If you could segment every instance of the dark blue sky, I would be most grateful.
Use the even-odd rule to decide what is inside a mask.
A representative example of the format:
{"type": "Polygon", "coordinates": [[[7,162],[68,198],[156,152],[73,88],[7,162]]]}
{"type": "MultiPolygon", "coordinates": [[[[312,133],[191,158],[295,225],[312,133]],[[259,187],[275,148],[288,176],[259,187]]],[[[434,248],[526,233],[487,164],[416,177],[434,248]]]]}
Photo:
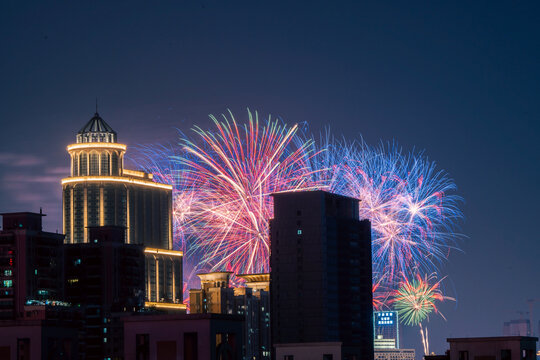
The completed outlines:
{"type": "MultiPolygon", "coordinates": [[[[128,145],[174,140],[173,126],[188,132],[193,124],[210,125],[206,115],[232,109],[241,119],[247,107],[282,117],[288,123],[307,121],[314,133],[330,125],[334,132],[352,137],[361,135],[370,143],[395,139],[406,149],[421,149],[454,179],[464,200],[463,253],[453,253],[445,270],[449,275],[448,290],[459,302],[442,306],[447,322],[435,316],[429,324],[432,350],[441,352],[446,348],[445,337],[501,335],[503,322],[520,316],[517,311],[528,311],[526,299],[540,297],[540,237],[537,232],[540,174],[540,88],[539,3],[453,2],[398,3],[222,1],[153,3],[133,1],[40,2],[3,1],[0,7],[0,211],[38,210],[41,205],[48,214],[47,230],[61,229],[59,180],[69,169],[65,145],[74,141],[75,134],[93,114],[95,96],[99,98],[100,113],[128,145]]],[[[420,349],[417,328],[404,331],[404,345],[420,349]]],[[[536,323],[540,317],[540,301],[534,306],[536,323]]]]}

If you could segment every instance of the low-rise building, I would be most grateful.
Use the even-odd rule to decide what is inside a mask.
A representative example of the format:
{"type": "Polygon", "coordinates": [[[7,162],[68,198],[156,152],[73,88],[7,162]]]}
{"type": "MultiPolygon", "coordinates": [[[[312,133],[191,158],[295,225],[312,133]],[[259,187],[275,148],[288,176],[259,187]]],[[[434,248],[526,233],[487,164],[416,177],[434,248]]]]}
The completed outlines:
{"type": "Polygon", "coordinates": [[[136,359],[140,360],[161,359],[219,360],[217,359],[242,360],[243,336],[243,317],[236,315],[210,314],[191,314],[176,315],[166,314],[164,315],[144,315],[127,317],[123,319],[124,331],[124,349],[125,359],[136,359]]]}

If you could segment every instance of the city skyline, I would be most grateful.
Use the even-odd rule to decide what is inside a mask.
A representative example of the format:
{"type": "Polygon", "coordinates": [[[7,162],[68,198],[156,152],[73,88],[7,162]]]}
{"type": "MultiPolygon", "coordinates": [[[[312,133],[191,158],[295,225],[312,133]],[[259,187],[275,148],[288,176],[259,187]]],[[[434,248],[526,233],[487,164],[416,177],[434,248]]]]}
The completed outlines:
{"type": "MultiPolygon", "coordinates": [[[[527,299],[540,297],[534,286],[539,275],[533,259],[539,248],[532,225],[538,214],[538,193],[533,187],[539,180],[537,135],[538,131],[538,69],[532,65],[539,52],[527,41],[537,30],[534,19],[538,9],[533,5],[471,5],[464,15],[459,5],[432,5],[421,8],[400,9],[369,5],[336,7],[315,4],[305,9],[296,5],[259,8],[238,3],[230,6],[208,3],[187,8],[161,8],[148,12],[147,26],[133,27],[143,19],[143,4],[134,4],[123,17],[115,17],[125,9],[118,5],[92,5],[78,9],[51,7],[4,5],[2,30],[9,30],[5,48],[13,55],[2,60],[2,69],[11,69],[2,88],[2,147],[0,153],[0,197],[3,212],[44,210],[46,231],[61,230],[61,188],[59,179],[68,175],[66,147],[93,112],[94,100],[98,95],[99,111],[131,151],[138,144],[176,141],[175,128],[189,133],[194,124],[209,128],[208,114],[225,112],[229,106],[238,115],[247,107],[282,116],[288,124],[306,122],[315,133],[327,126],[350,138],[359,133],[371,144],[394,139],[406,149],[419,148],[453,177],[464,200],[463,253],[454,253],[446,267],[457,302],[442,306],[448,321],[434,320],[430,324],[432,351],[444,350],[446,337],[501,334],[503,322],[519,317],[516,311],[528,311],[527,299]],[[99,18],[105,25],[92,31],[83,30],[75,24],[91,22],[99,18]],[[220,34],[225,25],[225,13],[238,23],[220,34]],[[297,27],[290,24],[295,17],[300,15],[297,27]],[[73,10],[71,17],[56,18],[73,10]],[[219,59],[212,59],[212,51],[216,49],[219,59]],[[476,316],[483,321],[469,323],[476,316]],[[282,27],[271,27],[274,20],[282,27]]],[[[415,330],[403,336],[403,343],[418,342],[415,330]]]]}

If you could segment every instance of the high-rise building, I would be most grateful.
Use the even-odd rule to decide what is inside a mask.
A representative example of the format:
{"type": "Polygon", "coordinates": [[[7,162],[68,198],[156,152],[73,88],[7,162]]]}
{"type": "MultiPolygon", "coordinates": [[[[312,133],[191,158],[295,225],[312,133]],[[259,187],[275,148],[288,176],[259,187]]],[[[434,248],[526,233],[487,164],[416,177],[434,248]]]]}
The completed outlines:
{"type": "Polygon", "coordinates": [[[270,220],[271,260],[271,306],[272,338],[278,360],[291,355],[296,359],[324,358],[331,359],[373,359],[372,267],[371,258],[371,229],[369,220],[359,220],[359,200],[322,191],[274,193],[274,218],[270,220]]]}
{"type": "Polygon", "coordinates": [[[64,294],[63,279],[63,235],[42,231],[42,213],[22,212],[18,213],[3,213],[3,228],[0,232],[0,319],[24,318],[24,307],[27,301],[36,300],[61,300],[64,294]]]}
{"type": "Polygon", "coordinates": [[[153,175],[142,172],[124,169],[124,155],[128,146],[117,142],[117,133],[96,113],[78,133],[76,137],[76,143],[68,146],[67,150],[70,156],[71,176],[62,180],[63,192],[63,231],[66,235],[66,243],[88,243],[88,226],[122,226],[126,228],[125,242],[140,244],[150,247],[172,250],[172,185],[153,182],[153,175]]]}
{"type": "Polygon", "coordinates": [[[112,226],[104,227],[90,227],[88,232],[90,241],[88,243],[70,244],[65,244],[66,294],[66,300],[82,310],[81,355],[87,359],[119,358],[123,357],[123,330],[120,318],[136,311],[144,306],[144,290],[145,286],[144,267],[144,254],[142,245],[123,243],[125,228],[112,226]]]}
{"type": "Polygon", "coordinates": [[[170,309],[184,310],[182,291],[182,251],[173,251],[172,226],[172,186],[153,181],[152,174],[124,169],[124,155],[128,146],[117,142],[117,133],[96,113],[76,135],[76,143],[70,145],[66,148],[70,156],[71,172],[70,177],[62,179],[63,203],[63,230],[66,235],[65,242],[69,244],[89,243],[89,228],[100,226],[119,226],[125,228],[124,242],[128,244],[137,244],[145,246],[145,269],[146,301],[148,306],[170,309]]]}
{"type": "Polygon", "coordinates": [[[0,232],[0,359],[60,358],[65,359],[78,359],[77,346],[79,323],[78,318],[78,310],[61,301],[64,295],[63,246],[64,235],[42,231],[42,213],[20,212],[20,213],[3,213],[3,226],[0,232]]]}
{"type": "Polygon", "coordinates": [[[245,280],[245,287],[230,288],[229,283],[231,272],[214,272],[197,275],[201,280],[201,289],[190,289],[190,307],[191,314],[225,314],[240,315],[244,318],[243,331],[243,358],[253,360],[269,360],[271,356],[270,325],[269,274],[241,274],[237,276],[245,280]]]}
{"type": "Polygon", "coordinates": [[[399,338],[398,313],[395,311],[376,311],[374,314],[374,349],[399,349],[399,338]]]}
{"type": "Polygon", "coordinates": [[[269,360],[271,356],[270,311],[270,304],[269,285],[270,274],[265,273],[263,274],[240,274],[236,276],[245,280],[245,287],[240,287],[234,288],[234,295],[236,314],[245,315],[244,338],[245,349],[244,354],[244,359],[261,360],[269,360]]]}

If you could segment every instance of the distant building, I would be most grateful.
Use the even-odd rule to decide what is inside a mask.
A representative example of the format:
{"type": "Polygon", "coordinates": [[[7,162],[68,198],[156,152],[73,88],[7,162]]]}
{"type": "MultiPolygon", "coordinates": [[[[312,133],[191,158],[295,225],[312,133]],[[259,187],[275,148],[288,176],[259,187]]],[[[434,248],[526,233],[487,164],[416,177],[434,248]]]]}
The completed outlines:
{"type": "Polygon", "coordinates": [[[197,274],[201,282],[201,289],[190,289],[190,312],[194,314],[201,313],[228,314],[234,314],[234,290],[229,287],[229,279],[232,272],[213,272],[211,273],[207,273],[197,274]]]}
{"type": "Polygon", "coordinates": [[[415,360],[415,349],[374,349],[374,359],[377,360],[415,360]]]}
{"type": "Polygon", "coordinates": [[[146,246],[145,256],[146,274],[146,300],[149,306],[185,310],[183,303],[182,266],[182,252],[173,250],[172,227],[172,185],[154,182],[152,174],[124,169],[124,155],[128,146],[117,142],[117,133],[96,113],[76,135],[76,143],[68,146],[67,150],[70,156],[71,177],[62,179],[63,209],[63,230],[66,235],[65,242],[69,244],[90,243],[89,228],[101,226],[120,226],[125,228],[124,242],[128,244],[137,244],[146,246]]]}
{"type": "Polygon", "coordinates": [[[374,311],[374,349],[399,349],[399,328],[398,313],[395,311],[374,311]]]}
{"type": "Polygon", "coordinates": [[[232,272],[215,272],[204,274],[197,274],[201,280],[201,289],[190,289],[190,310],[192,314],[210,313],[217,314],[231,314],[240,315],[245,319],[243,333],[244,339],[243,358],[252,360],[270,359],[271,353],[270,324],[269,274],[246,274],[236,275],[246,281],[246,287],[229,288],[229,278],[232,272]]]}
{"type": "Polygon", "coordinates": [[[64,275],[63,268],[63,235],[42,231],[42,218],[45,214],[26,212],[2,214],[3,226],[0,232],[0,319],[12,319],[24,317],[24,307],[27,301],[34,300],[62,300],[64,294],[63,279],[64,275]]]}
{"type": "Polygon", "coordinates": [[[292,356],[296,359],[373,359],[372,265],[371,258],[371,230],[369,220],[359,220],[359,200],[322,191],[274,193],[274,218],[270,220],[271,258],[271,303],[272,339],[276,352],[276,359],[283,359],[292,356]]]}
{"type": "Polygon", "coordinates": [[[152,315],[132,316],[123,319],[125,339],[124,346],[125,359],[169,359],[204,360],[241,360],[243,344],[243,317],[236,315],[208,314],[191,314],[187,315],[152,315]]]}
{"type": "Polygon", "coordinates": [[[529,319],[521,319],[517,320],[512,320],[508,322],[504,322],[503,329],[503,336],[532,336],[532,331],[531,324],[529,319]]]}
{"type": "Polygon", "coordinates": [[[121,358],[123,354],[123,330],[120,318],[144,307],[144,291],[145,287],[143,246],[124,243],[124,228],[112,226],[106,227],[89,227],[89,243],[65,244],[66,294],[66,300],[81,309],[82,314],[81,355],[86,359],[121,358]]]}
{"type": "Polygon", "coordinates": [[[536,360],[536,343],[539,339],[535,337],[515,336],[506,336],[504,337],[490,337],[468,338],[451,338],[447,339],[450,346],[449,353],[449,360],[536,360]]]}

